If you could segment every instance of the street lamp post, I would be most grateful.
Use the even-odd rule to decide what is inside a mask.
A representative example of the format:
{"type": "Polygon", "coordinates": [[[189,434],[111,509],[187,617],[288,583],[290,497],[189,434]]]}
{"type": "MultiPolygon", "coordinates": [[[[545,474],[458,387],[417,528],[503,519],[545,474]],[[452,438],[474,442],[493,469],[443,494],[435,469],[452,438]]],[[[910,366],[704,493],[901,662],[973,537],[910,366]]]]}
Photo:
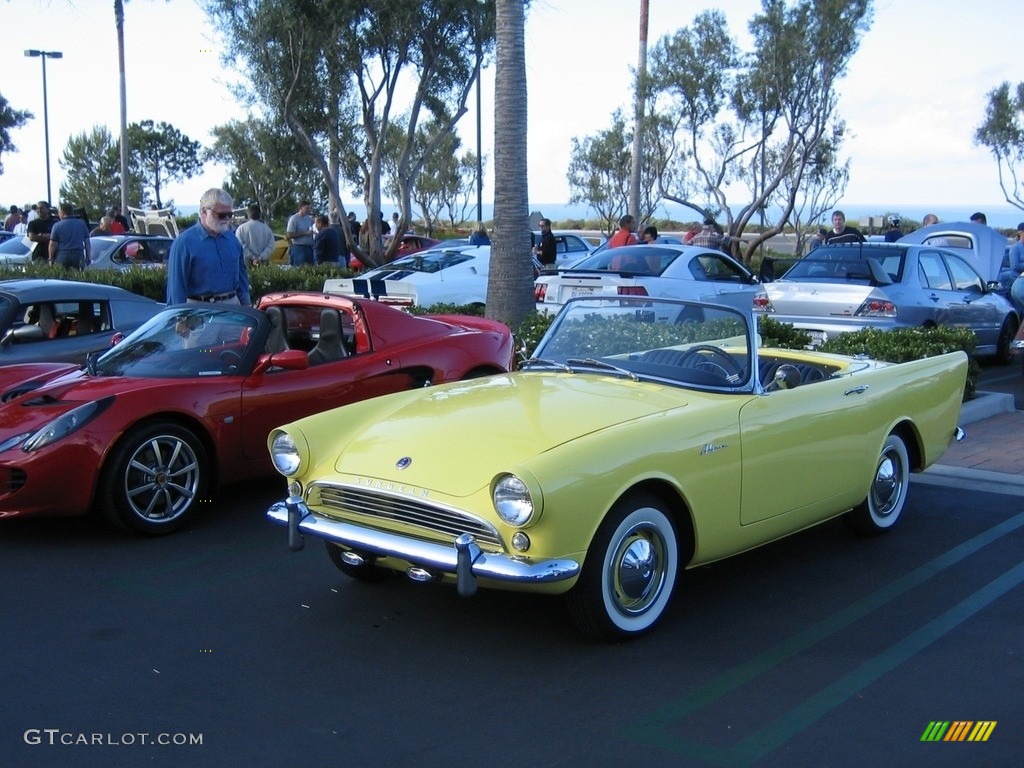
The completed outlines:
{"type": "Polygon", "coordinates": [[[59,59],[63,57],[62,51],[45,51],[33,49],[23,51],[26,57],[40,57],[42,62],[43,105],[44,121],[47,198],[47,202],[52,202],[51,187],[51,173],[49,143],[48,114],[47,93],[46,62],[47,58],[59,59]]]}

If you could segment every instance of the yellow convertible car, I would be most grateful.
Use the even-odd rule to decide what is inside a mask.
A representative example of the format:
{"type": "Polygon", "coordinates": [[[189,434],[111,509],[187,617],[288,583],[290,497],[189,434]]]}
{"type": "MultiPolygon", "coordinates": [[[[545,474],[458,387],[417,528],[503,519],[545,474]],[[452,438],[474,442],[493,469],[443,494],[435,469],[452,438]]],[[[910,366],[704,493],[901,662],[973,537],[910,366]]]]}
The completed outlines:
{"type": "Polygon", "coordinates": [[[324,539],[331,559],[347,575],[367,582],[400,571],[417,581],[453,582],[464,596],[480,587],[566,594],[570,616],[584,633],[612,641],[643,634],[662,617],[684,568],[700,566],[775,540],[840,515],[859,533],[880,533],[894,526],[906,508],[910,472],[924,470],[962,433],[956,425],[966,378],[967,356],[961,352],[900,364],[805,351],[761,347],[749,306],[628,297],[581,297],[568,301],[535,352],[516,372],[376,398],[302,419],[271,431],[267,441],[277,470],[288,479],[288,498],[270,508],[268,518],[287,527],[290,547],[300,549],[305,535],[324,539]]]}

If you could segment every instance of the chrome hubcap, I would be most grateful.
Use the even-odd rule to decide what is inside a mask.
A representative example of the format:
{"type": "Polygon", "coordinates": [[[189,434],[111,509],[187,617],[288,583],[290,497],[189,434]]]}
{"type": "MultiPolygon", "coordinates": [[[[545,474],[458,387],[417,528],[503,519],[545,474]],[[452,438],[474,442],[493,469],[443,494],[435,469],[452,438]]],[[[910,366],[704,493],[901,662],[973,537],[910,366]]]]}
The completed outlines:
{"type": "Polygon", "coordinates": [[[200,481],[200,469],[196,455],[189,445],[179,438],[167,435],[154,437],[141,444],[130,459],[124,479],[125,497],[133,513],[142,518],[153,521],[167,521],[176,518],[187,510],[198,492],[200,481]]]}
{"type": "Polygon", "coordinates": [[[873,506],[876,514],[883,517],[891,513],[898,502],[902,491],[902,484],[901,467],[897,458],[890,454],[886,454],[882,458],[877,468],[872,488],[873,506]]]}
{"type": "Polygon", "coordinates": [[[613,593],[618,610],[626,614],[638,614],[647,610],[660,594],[665,575],[665,547],[653,528],[639,528],[629,532],[621,541],[612,565],[613,593]]]}

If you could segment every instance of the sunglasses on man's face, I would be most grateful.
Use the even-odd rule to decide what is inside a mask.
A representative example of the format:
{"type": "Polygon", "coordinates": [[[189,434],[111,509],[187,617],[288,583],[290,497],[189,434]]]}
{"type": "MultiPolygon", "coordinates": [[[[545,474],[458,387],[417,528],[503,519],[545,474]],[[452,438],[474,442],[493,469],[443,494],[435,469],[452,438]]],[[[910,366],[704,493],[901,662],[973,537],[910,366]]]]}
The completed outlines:
{"type": "Polygon", "coordinates": [[[207,209],[213,216],[222,221],[229,220],[233,215],[231,211],[221,212],[215,211],[211,209],[207,209]]]}

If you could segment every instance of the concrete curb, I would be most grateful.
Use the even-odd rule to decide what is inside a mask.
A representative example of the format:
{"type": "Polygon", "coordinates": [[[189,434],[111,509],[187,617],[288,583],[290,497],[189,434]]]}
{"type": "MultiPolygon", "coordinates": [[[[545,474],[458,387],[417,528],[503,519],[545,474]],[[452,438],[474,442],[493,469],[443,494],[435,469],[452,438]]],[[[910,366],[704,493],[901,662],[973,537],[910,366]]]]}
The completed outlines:
{"type": "Polygon", "coordinates": [[[913,474],[910,481],[930,485],[963,488],[968,487],[965,481],[969,481],[970,492],[981,491],[1009,495],[1024,496],[1024,478],[1016,475],[986,470],[974,469],[941,464],[941,460],[922,472],[913,474]]]}
{"type": "Polygon", "coordinates": [[[1002,413],[1015,411],[1015,400],[1013,395],[1008,393],[983,392],[979,391],[973,399],[964,403],[961,408],[959,422],[961,426],[983,420],[1002,413]]]}

